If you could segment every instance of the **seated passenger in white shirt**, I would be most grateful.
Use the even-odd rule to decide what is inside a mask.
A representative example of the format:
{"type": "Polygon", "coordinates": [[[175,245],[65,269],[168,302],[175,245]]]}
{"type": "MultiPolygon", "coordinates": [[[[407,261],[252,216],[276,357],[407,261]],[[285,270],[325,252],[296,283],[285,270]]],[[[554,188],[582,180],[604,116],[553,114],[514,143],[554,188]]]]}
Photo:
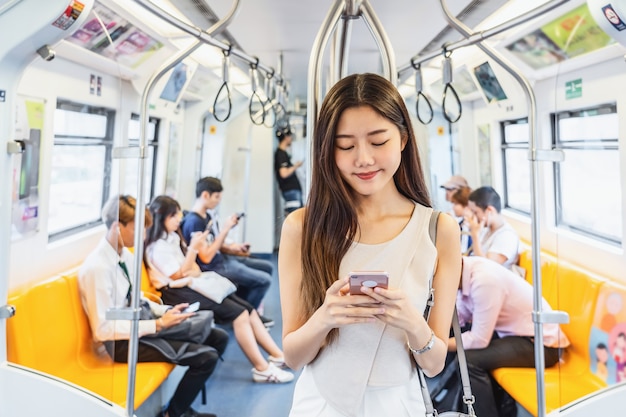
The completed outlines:
{"type": "MultiPolygon", "coordinates": [[[[79,271],[78,282],[82,305],[87,315],[95,343],[104,346],[108,355],[116,362],[127,362],[131,327],[130,320],[112,320],[106,317],[107,310],[130,307],[134,277],[134,256],[127,248],[133,246],[135,235],[135,197],[121,195],[112,197],[105,205],[102,212],[102,219],[107,228],[106,234],[95,249],[87,256],[79,271]]],[[[191,408],[192,403],[214,370],[219,358],[224,352],[228,342],[228,333],[222,329],[211,327],[212,319],[206,318],[199,323],[201,329],[206,329],[206,336],[201,333],[202,341],[194,341],[192,334],[172,337],[172,330],[196,314],[183,311],[189,303],[162,305],[145,300],[150,307],[150,318],[144,317],[144,309],[138,324],[139,342],[137,348],[137,362],[167,362],[188,367],[169,402],[167,409],[160,414],[165,417],[216,417],[211,413],[199,413],[191,408]]],[[[153,220],[150,214],[146,209],[144,225],[149,226],[153,220]]],[[[185,332],[186,326],[182,326],[181,332],[185,332]]]]}
{"type": "Polygon", "coordinates": [[[501,212],[501,198],[492,187],[486,186],[474,190],[469,196],[468,206],[473,215],[465,217],[469,227],[473,245],[471,255],[485,257],[503,265],[507,268],[511,269],[513,265],[517,263],[519,256],[519,237],[517,233],[506,221],[501,212]]]}

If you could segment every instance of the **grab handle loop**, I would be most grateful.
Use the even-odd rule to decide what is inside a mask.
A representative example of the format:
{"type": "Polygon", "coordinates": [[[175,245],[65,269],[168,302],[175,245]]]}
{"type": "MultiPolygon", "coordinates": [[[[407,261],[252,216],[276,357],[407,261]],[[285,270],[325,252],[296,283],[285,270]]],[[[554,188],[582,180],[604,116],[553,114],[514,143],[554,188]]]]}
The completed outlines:
{"type": "Polygon", "coordinates": [[[253,124],[258,125],[263,125],[265,118],[266,111],[265,110],[264,103],[257,91],[258,87],[258,68],[257,68],[259,60],[257,57],[255,63],[251,64],[250,69],[250,76],[252,93],[250,98],[249,105],[249,116],[253,124]]]}
{"type": "Polygon", "coordinates": [[[287,116],[287,111],[283,104],[283,95],[285,91],[283,84],[279,82],[276,87],[276,102],[274,108],[277,123],[282,120],[287,116]]]}
{"type": "Polygon", "coordinates": [[[223,64],[222,68],[223,76],[223,83],[218,92],[215,98],[213,105],[213,115],[216,120],[220,122],[226,121],[230,116],[232,109],[232,102],[230,88],[228,84],[229,78],[229,58],[232,46],[228,50],[224,50],[223,55],[223,64]],[[218,116],[218,112],[217,107],[223,92],[226,94],[227,104],[227,110],[225,115],[223,118],[218,116]]]}
{"type": "Polygon", "coordinates": [[[454,123],[458,121],[462,114],[462,107],[460,99],[452,84],[452,64],[450,56],[452,54],[444,48],[444,55],[442,80],[445,86],[444,88],[443,95],[442,105],[444,118],[450,123],[454,123]],[[454,97],[453,98],[457,105],[457,112],[456,116],[448,111],[447,100],[449,96],[447,91],[450,91],[454,97]]]}
{"type": "Polygon", "coordinates": [[[272,72],[267,73],[264,87],[265,91],[265,96],[268,98],[264,104],[264,108],[266,111],[266,115],[265,120],[263,124],[269,128],[273,128],[276,124],[277,118],[275,109],[272,103],[272,97],[273,85],[274,81],[273,78],[274,74],[274,70],[272,68],[272,72]]]}
{"type": "Polygon", "coordinates": [[[417,96],[416,99],[416,116],[421,123],[425,125],[429,124],[433,119],[434,114],[432,106],[430,102],[427,97],[423,94],[422,90],[423,86],[423,82],[421,70],[421,66],[418,64],[416,65],[412,59],[411,64],[416,71],[415,76],[415,84],[417,96]],[[420,110],[420,102],[425,102],[427,106],[428,110],[426,120],[422,116],[420,110]]]}

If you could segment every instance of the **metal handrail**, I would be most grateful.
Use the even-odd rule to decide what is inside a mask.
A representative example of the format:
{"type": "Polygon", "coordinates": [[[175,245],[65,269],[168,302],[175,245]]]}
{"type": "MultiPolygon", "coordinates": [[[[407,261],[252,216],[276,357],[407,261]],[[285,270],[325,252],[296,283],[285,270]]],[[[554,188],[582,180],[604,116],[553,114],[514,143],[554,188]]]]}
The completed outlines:
{"type": "MultiPolygon", "coordinates": [[[[224,29],[232,20],[238,9],[240,0],[233,0],[233,4],[227,15],[204,32],[197,33],[198,40],[163,64],[149,79],[142,94],[140,120],[140,136],[138,166],[138,192],[136,197],[134,254],[134,279],[131,298],[131,309],[138,312],[141,289],[141,279],[144,244],[143,240],[145,217],[144,203],[145,185],[145,160],[147,156],[147,136],[149,120],[149,97],[156,83],[170,70],[204,43],[202,39],[208,37],[212,39],[211,35],[224,29]]],[[[130,417],[134,416],[134,398],[138,345],[138,338],[139,318],[136,314],[131,321],[131,329],[129,342],[128,363],[128,378],[126,408],[127,415],[130,417]]],[[[143,0],[134,0],[143,5],[143,0]]],[[[149,9],[157,6],[150,4],[149,9]]]]}
{"type": "MultiPolygon", "coordinates": [[[[224,51],[231,49],[231,54],[248,63],[251,64],[257,61],[257,58],[249,55],[237,48],[233,48],[228,44],[214,38],[214,36],[220,33],[225,27],[221,27],[217,30],[212,32],[205,31],[195,26],[189,24],[179,19],[148,0],[133,0],[157,16],[183,31],[197,38],[204,43],[220,48],[224,51]]],[[[259,62],[256,67],[266,73],[274,73],[274,69],[259,62]]],[[[273,74],[275,77],[282,82],[282,75],[273,74]]],[[[229,18],[230,19],[234,18],[234,15],[229,18]]],[[[225,24],[228,25],[230,21],[225,24]]]]}
{"type": "MultiPolygon", "coordinates": [[[[370,6],[368,0],[363,0],[360,4],[356,5],[354,0],[336,0],[331,7],[316,37],[311,52],[308,70],[307,97],[307,132],[306,137],[308,150],[310,147],[310,142],[322,99],[321,83],[322,73],[322,59],[324,48],[335,30],[342,15],[347,14],[347,18],[353,19],[361,15],[376,43],[381,54],[384,73],[392,83],[397,84],[397,73],[395,69],[395,54],[378,18],[370,6]]],[[[342,71],[347,61],[345,43],[348,43],[347,29],[343,29],[343,34],[341,38],[342,43],[338,48],[340,52],[338,61],[339,70],[335,72],[331,69],[331,74],[335,73],[343,75],[342,71]]],[[[306,189],[310,183],[310,170],[307,170],[306,189]]]]}
{"type": "MultiPolygon", "coordinates": [[[[323,47],[327,44],[343,12],[343,6],[344,0],[335,0],[322,24],[312,47],[309,62],[307,84],[307,125],[306,144],[309,151],[311,147],[311,138],[313,133],[314,125],[317,119],[322,98],[321,88],[322,66],[323,47]]],[[[308,189],[310,182],[310,169],[307,169],[305,190],[308,189]]]]}
{"type": "Polygon", "coordinates": [[[444,49],[449,51],[476,44],[510,29],[544,14],[568,2],[570,0],[551,0],[542,5],[492,28],[477,32],[471,33],[470,36],[456,42],[445,45],[439,50],[433,51],[423,55],[417,55],[410,59],[410,62],[398,68],[398,74],[400,75],[414,67],[414,65],[423,63],[439,57],[444,49]]]}
{"type": "MultiPolygon", "coordinates": [[[[540,265],[540,226],[538,192],[539,186],[538,181],[539,177],[538,156],[536,140],[537,136],[537,127],[536,120],[537,112],[536,101],[533,89],[528,80],[512,65],[508,62],[494,49],[479,42],[477,46],[515,78],[523,89],[526,96],[529,111],[528,115],[529,131],[529,154],[531,178],[531,238],[533,289],[533,298],[534,344],[538,413],[538,417],[546,416],[544,369],[545,363],[543,344],[543,323],[549,321],[542,317],[542,281],[540,265]]],[[[470,29],[451,14],[444,0],[440,0],[441,7],[449,24],[462,34],[468,38],[475,36],[470,29]]]]}
{"type": "Polygon", "coordinates": [[[377,45],[382,58],[383,72],[389,81],[396,85],[397,83],[397,75],[395,57],[391,43],[384,30],[380,21],[367,0],[363,0],[360,9],[362,15],[365,23],[366,23],[377,45]]]}

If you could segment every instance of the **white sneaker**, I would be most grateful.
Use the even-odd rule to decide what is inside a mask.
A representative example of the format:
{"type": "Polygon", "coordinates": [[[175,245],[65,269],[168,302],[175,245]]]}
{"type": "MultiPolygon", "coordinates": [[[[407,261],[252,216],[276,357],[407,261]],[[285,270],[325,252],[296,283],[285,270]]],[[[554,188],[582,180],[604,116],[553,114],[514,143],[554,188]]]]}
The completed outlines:
{"type": "Polygon", "coordinates": [[[264,371],[259,371],[253,367],[252,372],[253,379],[255,382],[266,383],[284,383],[292,381],[294,377],[292,373],[278,368],[271,361],[268,368],[264,371]]]}
{"type": "Polygon", "coordinates": [[[273,363],[276,367],[281,368],[283,369],[287,367],[284,360],[284,357],[274,357],[271,355],[268,356],[268,361],[269,363],[273,363]]]}

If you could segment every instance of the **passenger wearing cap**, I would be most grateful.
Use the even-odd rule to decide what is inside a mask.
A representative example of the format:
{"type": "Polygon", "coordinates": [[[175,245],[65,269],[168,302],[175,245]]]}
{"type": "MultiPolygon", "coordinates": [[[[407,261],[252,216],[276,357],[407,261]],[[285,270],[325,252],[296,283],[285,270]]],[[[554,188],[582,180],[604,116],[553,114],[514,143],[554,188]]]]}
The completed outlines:
{"type": "Polygon", "coordinates": [[[292,133],[289,127],[278,129],[276,133],[279,143],[274,156],[274,167],[276,176],[284,201],[284,207],[287,214],[303,206],[302,199],[302,189],[295,171],[303,164],[302,160],[292,164],[290,156],[287,151],[291,145],[292,141],[292,133]]]}
{"type": "Polygon", "coordinates": [[[454,198],[455,193],[465,189],[466,193],[464,195],[470,194],[471,190],[466,179],[459,175],[455,175],[439,187],[445,189],[445,200],[451,204],[452,206],[448,213],[451,216],[456,220],[460,227],[462,232],[466,233],[461,235],[462,254],[468,254],[471,247],[471,238],[469,234],[469,226],[462,213],[458,213],[454,205],[458,202],[454,198]]]}
{"type": "Polygon", "coordinates": [[[445,197],[446,201],[452,202],[451,197],[454,192],[462,187],[469,187],[467,180],[463,177],[459,175],[455,175],[439,187],[446,190],[445,197]]]}

